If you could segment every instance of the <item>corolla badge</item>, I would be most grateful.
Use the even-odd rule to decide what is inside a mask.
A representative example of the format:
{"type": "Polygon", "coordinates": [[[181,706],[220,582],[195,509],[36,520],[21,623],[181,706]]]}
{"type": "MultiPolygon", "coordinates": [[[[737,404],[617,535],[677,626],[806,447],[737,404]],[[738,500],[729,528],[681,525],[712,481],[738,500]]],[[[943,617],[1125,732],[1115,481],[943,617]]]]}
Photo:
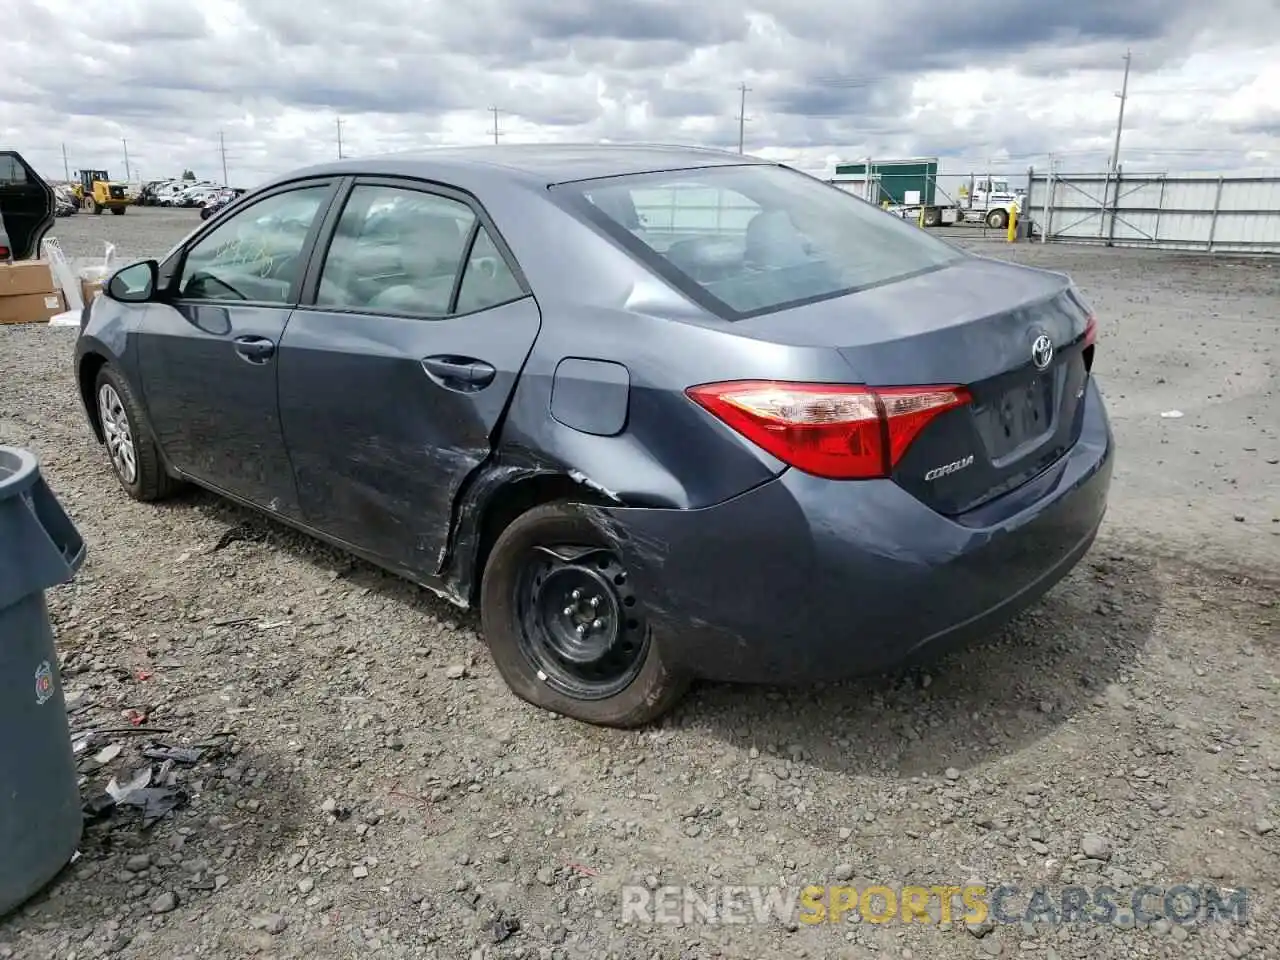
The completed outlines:
{"type": "Polygon", "coordinates": [[[924,481],[931,481],[941,477],[950,475],[960,470],[962,470],[972,465],[975,457],[971,454],[963,458],[930,470],[924,476],[924,481]]]}

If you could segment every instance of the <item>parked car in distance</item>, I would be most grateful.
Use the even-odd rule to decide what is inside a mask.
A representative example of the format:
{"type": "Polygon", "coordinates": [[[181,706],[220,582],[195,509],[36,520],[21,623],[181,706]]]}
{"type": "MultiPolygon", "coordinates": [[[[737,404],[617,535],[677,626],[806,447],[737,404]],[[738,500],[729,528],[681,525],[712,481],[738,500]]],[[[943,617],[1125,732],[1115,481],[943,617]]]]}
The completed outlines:
{"type": "Polygon", "coordinates": [[[819,180],[774,163],[717,151],[673,147],[534,145],[441,150],[420,156],[347,160],[297,171],[257,188],[166,256],[119,269],[89,310],[75,346],[75,373],[89,423],[127,495],[157,501],[192,481],[426,586],[460,606],[478,606],[492,660],[512,691],[531,703],[590,723],[634,727],[671,709],[691,678],[802,683],[876,672],[995,629],[1061,579],[1087,551],[1105,514],[1113,457],[1112,431],[1093,372],[1097,322],[1067,276],[971,255],[819,180]]]}
{"type": "Polygon", "coordinates": [[[204,181],[186,185],[176,199],[174,205],[190,208],[201,206],[206,200],[221,189],[219,185],[204,181]]]}
{"type": "Polygon", "coordinates": [[[233,188],[223,188],[209,197],[200,207],[200,216],[202,220],[207,220],[242,195],[245,191],[233,188]]]}
{"type": "Polygon", "coordinates": [[[54,188],[56,208],[56,216],[60,218],[74,215],[78,212],[79,206],[76,195],[70,186],[63,184],[56,184],[54,188]]]}
{"type": "Polygon", "coordinates": [[[0,263],[31,259],[39,256],[40,242],[54,224],[58,209],[57,197],[54,190],[17,151],[0,150],[0,263]]]}
{"type": "Polygon", "coordinates": [[[188,183],[180,181],[171,181],[156,187],[153,192],[153,204],[159,206],[173,206],[186,188],[188,183]]]}
{"type": "Polygon", "coordinates": [[[152,191],[151,200],[154,205],[163,206],[196,206],[191,199],[193,194],[209,192],[219,189],[218,185],[208,181],[182,180],[173,180],[156,185],[152,191]]]}
{"type": "Polygon", "coordinates": [[[159,205],[161,193],[166,190],[172,191],[175,185],[181,182],[169,179],[147,181],[140,190],[135,203],[142,206],[152,206],[159,205]]]}

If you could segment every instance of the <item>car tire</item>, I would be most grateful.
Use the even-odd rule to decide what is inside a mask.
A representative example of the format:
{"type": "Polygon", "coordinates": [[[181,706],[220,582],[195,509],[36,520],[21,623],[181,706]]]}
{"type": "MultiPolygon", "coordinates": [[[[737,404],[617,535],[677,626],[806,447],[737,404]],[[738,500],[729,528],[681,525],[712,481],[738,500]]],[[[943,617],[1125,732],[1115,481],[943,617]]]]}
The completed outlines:
{"type": "Polygon", "coordinates": [[[498,537],[484,570],[481,587],[481,617],[484,636],[497,670],[514,693],[531,704],[590,724],[629,729],[647,724],[669,712],[688,690],[689,676],[665,660],[661,642],[646,619],[643,600],[632,592],[626,573],[611,541],[580,504],[559,502],[533,508],[513,521],[498,537]],[[554,629],[575,621],[568,606],[561,608],[560,590],[566,595],[562,602],[580,604],[594,620],[586,628],[606,624],[589,643],[608,646],[613,652],[600,660],[599,675],[613,679],[592,686],[575,681],[576,663],[567,671],[547,650],[556,645],[554,629]],[[587,596],[570,601],[575,584],[583,584],[587,596]],[[574,549],[591,552],[565,562],[574,549]],[[544,551],[554,547],[561,560],[544,551]]]}
{"type": "Polygon", "coordinates": [[[165,470],[146,414],[125,378],[108,365],[99,370],[94,387],[94,402],[97,406],[97,414],[102,425],[109,459],[113,473],[124,490],[132,499],[142,502],[155,502],[172,496],[183,485],[165,470]],[[132,455],[132,471],[128,468],[130,451],[132,455]]]}
{"type": "Polygon", "coordinates": [[[1002,209],[994,209],[987,214],[986,223],[989,228],[996,229],[1003,229],[1007,226],[1008,220],[1008,213],[1002,209]]]}

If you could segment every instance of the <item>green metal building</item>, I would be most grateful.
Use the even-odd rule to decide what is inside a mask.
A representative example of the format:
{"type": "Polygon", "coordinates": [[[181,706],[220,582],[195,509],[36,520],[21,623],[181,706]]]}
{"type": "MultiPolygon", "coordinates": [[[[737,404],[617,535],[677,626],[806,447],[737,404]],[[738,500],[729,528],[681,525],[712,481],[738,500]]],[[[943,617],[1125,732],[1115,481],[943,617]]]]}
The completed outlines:
{"type": "MultiPolygon", "coordinates": [[[[908,203],[907,194],[914,192],[919,193],[918,201],[930,206],[935,203],[938,169],[938,158],[915,158],[898,160],[870,161],[870,174],[875,181],[876,194],[868,198],[877,204],[887,202],[898,204],[908,203]]],[[[836,163],[834,180],[866,183],[868,163],[864,162],[836,163]]]]}

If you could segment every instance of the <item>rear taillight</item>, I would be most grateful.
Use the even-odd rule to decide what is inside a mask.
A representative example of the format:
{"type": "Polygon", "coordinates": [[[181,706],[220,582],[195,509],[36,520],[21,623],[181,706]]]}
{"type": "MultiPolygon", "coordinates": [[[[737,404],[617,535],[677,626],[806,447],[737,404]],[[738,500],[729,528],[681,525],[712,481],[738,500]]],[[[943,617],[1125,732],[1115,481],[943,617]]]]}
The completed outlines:
{"type": "Polygon", "coordinates": [[[1087,373],[1091,373],[1094,360],[1097,331],[1097,320],[1095,315],[1090,314],[1087,319],[1083,340],[1082,359],[1087,373]]]}
{"type": "Polygon", "coordinates": [[[0,245],[0,259],[7,260],[12,255],[9,247],[3,245],[0,245]]]}
{"type": "Polygon", "coordinates": [[[798,470],[827,479],[866,479],[887,477],[925,426],[943,412],[970,403],[971,397],[966,387],[952,385],[891,388],[764,381],[738,381],[689,387],[687,395],[713,415],[774,456],[798,470]]]}

